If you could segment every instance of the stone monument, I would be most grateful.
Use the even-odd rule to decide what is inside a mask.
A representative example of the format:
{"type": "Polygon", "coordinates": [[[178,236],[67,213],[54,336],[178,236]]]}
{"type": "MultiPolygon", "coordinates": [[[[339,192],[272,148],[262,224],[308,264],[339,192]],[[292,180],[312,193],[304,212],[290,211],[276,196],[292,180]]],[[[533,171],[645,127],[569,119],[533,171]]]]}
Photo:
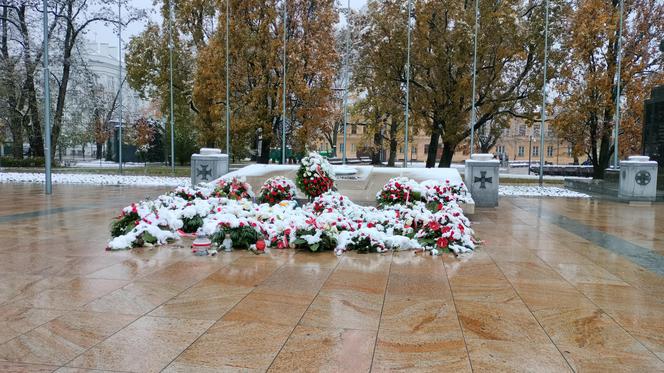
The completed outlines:
{"type": "Polygon", "coordinates": [[[493,154],[483,154],[472,154],[471,159],[465,160],[465,183],[477,207],[494,207],[498,206],[499,172],[499,167],[500,161],[493,158],[493,154]]]}
{"type": "Polygon", "coordinates": [[[191,181],[192,185],[196,185],[201,182],[210,182],[228,173],[229,169],[229,158],[227,154],[222,154],[220,149],[210,148],[201,148],[199,154],[193,154],[191,158],[191,181]]]}
{"type": "Polygon", "coordinates": [[[664,166],[664,85],[653,88],[651,98],[645,101],[644,106],[643,150],[643,154],[649,156],[653,160],[658,162],[660,167],[664,166]]]}
{"type": "Polygon", "coordinates": [[[628,160],[620,162],[619,198],[626,201],[655,201],[657,190],[657,182],[658,162],[650,160],[649,156],[630,156],[628,160]]]}

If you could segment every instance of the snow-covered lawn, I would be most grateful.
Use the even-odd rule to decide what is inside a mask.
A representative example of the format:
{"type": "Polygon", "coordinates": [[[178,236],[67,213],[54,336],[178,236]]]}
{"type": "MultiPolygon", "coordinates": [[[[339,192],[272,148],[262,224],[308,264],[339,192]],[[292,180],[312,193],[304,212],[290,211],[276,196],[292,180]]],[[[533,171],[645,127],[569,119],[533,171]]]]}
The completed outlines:
{"type": "Polygon", "coordinates": [[[590,196],[586,194],[576,192],[559,187],[543,186],[545,187],[533,186],[523,186],[501,185],[499,187],[499,195],[506,197],[553,197],[576,198],[590,198],[590,196]]]}
{"type": "MultiPolygon", "coordinates": [[[[80,184],[103,185],[121,185],[144,186],[188,186],[190,183],[190,179],[186,177],[137,176],[131,175],[114,175],[92,174],[68,174],[52,173],[52,182],[55,184],[80,184]]],[[[0,183],[44,183],[45,175],[42,173],[28,173],[6,172],[0,172],[0,183]]]]}

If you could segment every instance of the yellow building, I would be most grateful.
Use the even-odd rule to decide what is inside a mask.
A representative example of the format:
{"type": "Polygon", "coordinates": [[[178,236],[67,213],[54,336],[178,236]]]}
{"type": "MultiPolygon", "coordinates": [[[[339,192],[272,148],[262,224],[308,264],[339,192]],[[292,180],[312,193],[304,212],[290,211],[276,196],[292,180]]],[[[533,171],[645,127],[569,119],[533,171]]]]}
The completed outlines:
{"type": "MultiPolygon", "coordinates": [[[[503,129],[500,137],[490,152],[497,155],[504,154],[509,161],[528,161],[530,153],[532,161],[538,161],[540,156],[540,146],[539,123],[529,127],[521,120],[514,120],[509,128],[503,129]]],[[[561,164],[569,164],[573,162],[572,147],[566,142],[559,140],[552,128],[545,126],[544,158],[546,163],[561,164]]],[[[371,144],[372,140],[365,132],[365,127],[360,125],[347,125],[347,136],[348,150],[345,157],[352,159],[370,156],[365,147],[371,144]]],[[[427,134],[421,133],[409,139],[411,155],[408,159],[417,162],[426,162],[430,138],[427,134]]],[[[468,158],[469,141],[458,146],[453,159],[454,163],[460,163],[468,158]]],[[[343,129],[339,130],[337,137],[337,157],[341,158],[343,153],[343,129]]],[[[397,161],[404,161],[403,144],[400,143],[397,150],[397,161]]],[[[385,141],[382,159],[386,162],[389,156],[389,144],[385,141]]],[[[320,144],[318,151],[331,151],[329,144],[325,142],[320,144]]],[[[442,144],[439,144],[437,162],[442,152],[442,144]]],[[[474,146],[479,147],[478,140],[474,146]]]]}

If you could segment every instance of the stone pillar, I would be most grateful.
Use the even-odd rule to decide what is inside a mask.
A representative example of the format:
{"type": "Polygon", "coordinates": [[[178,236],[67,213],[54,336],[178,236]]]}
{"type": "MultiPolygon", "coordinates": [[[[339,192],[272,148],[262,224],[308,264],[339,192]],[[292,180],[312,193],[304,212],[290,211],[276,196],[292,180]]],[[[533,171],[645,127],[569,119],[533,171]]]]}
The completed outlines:
{"type": "Polygon", "coordinates": [[[626,201],[654,201],[656,197],[657,187],[657,182],[658,162],[650,160],[649,156],[630,156],[628,160],[620,162],[619,198],[626,201]]]}
{"type": "Polygon", "coordinates": [[[202,182],[211,182],[229,172],[229,158],[227,154],[221,154],[221,149],[209,148],[200,148],[200,154],[193,154],[191,158],[191,178],[192,186],[202,182]]]}
{"type": "Polygon", "coordinates": [[[499,172],[500,161],[493,158],[493,154],[472,154],[471,159],[465,160],[465,183],[477,207],[494,207],[498,206],[499,172]]]}

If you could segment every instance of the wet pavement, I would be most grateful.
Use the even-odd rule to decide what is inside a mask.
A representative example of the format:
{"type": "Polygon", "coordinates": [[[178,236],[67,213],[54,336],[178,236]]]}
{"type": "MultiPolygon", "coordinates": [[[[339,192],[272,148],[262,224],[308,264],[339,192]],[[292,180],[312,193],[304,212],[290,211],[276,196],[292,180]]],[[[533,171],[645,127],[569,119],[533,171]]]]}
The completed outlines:
{"type": "Polygon", "coordinates": [[[260,256],[238,251],[213,257],[194,257],[185,244],[120,252],[105,252],[111,218],[130,202],[166,192],[169,188],[102,187],[58,185],[50,198],[43,196],[41,186],[0,184],[0,371],[25,372],[85,372],[93,369],[118,372],[317,371],[351,372],[400,370],[417,371],[664,371],[664,204],[642,207],[603,201],[566,199],[502,198],[497,209],[478,209],[472,218],[478,237],[486,242],[473,254],[464,258],[420,256],[411,252],[360,255],[351,253],[338,258],[331,253],[313,254],[286,250],[260,256]]]}

